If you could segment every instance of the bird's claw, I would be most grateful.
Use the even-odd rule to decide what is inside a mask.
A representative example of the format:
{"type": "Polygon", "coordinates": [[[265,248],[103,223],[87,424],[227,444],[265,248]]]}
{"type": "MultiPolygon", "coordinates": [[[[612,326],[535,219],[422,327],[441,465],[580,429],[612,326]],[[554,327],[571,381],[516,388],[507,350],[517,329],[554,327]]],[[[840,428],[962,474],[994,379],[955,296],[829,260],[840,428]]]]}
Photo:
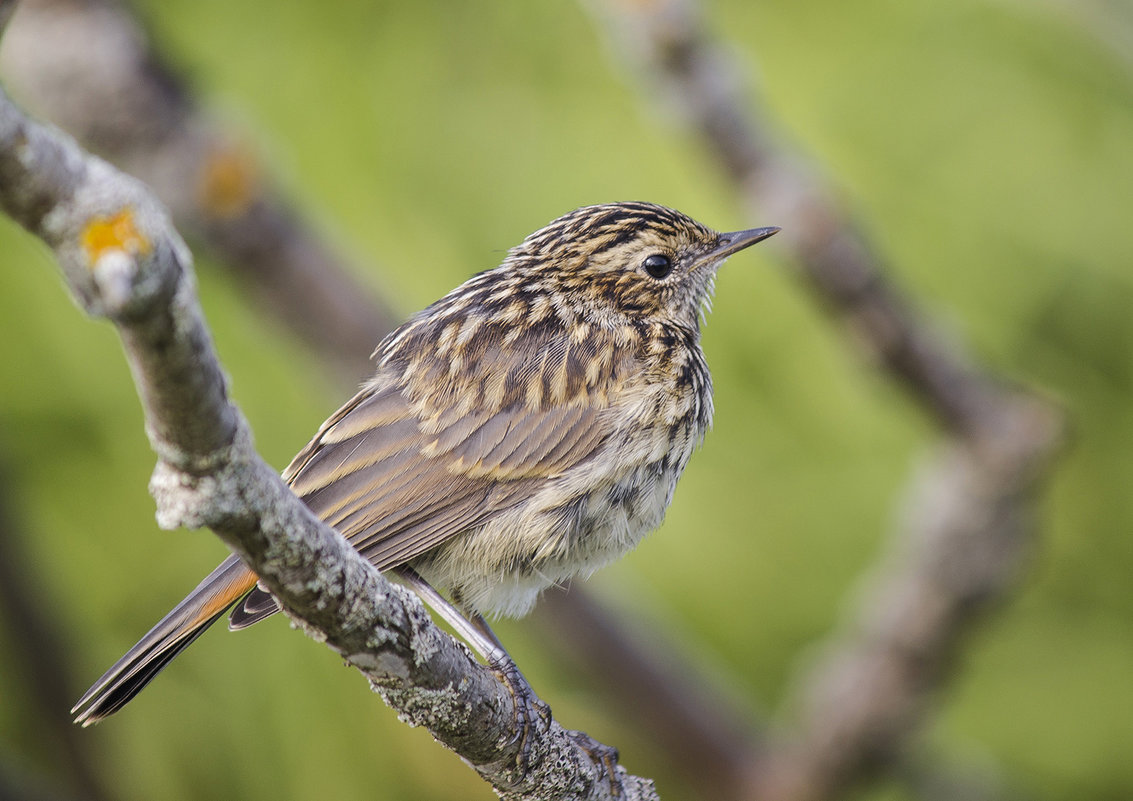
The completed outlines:
{"type": "Polygon", "coordinates": [[[625,793],[617,768],[620,754],[617,748],[600,742],[584,732],[571,730],[566,733],[583,751],[587,753],[596,764],[600,764],[605,770],[613,798],[622,798],[625,793]]]}
{"type": "Polygon", "coordinates": [[[511,657],[504,656],[491,660],[490,668],[499,676],[513,698],[514,724],[516,734],[513,744],[518,743],[517,768],[521,774],[526,772],[530,759],[530,751],[533,732],[533,725],[536,719],[540,720],[544,730],[548,729],[553,718],[550,707],[537,696],[511,657]]]}
{"type": "MultiPolygon", "coordinates": [[[[499,675],[513,698],[514,720],[516,734],[513,744],[518,743],[516,766],[521,775],[526,774],[530,761],[534,723],[539,721],[543,730],[548,730],[553,720],[551,708],[537,696],[513,660],[508,657],[491,660],[490,668],[499,675]]],[[[601,743],[584,732],[569,730],[565,733],[596,763],[604,767],[614,797],[619,798],[625,794],[617,769],[619,754],[617,748],[601,743]]]]}

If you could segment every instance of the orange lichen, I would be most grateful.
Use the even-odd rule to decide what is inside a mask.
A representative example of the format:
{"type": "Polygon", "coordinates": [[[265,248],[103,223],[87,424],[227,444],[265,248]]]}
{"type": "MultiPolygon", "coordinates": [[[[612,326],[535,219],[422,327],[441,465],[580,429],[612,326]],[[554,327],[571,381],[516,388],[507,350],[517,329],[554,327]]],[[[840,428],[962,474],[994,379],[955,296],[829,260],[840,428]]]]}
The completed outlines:
{"type": "Polygon", "coordinates": [[[111,217],[99,217],[92,220],[84,227],[81,236],[81,243],[89,264],[93,267],[110,250],[121,250],[132,256],[147,253],[151,250],[151,243],[136,227],[134,209],[127,207],[111,217]]]}
{"type": "Polygon", "coordinates": [[[218,146],[210,153],[205,162],[200,179],[199,201],[206,214],[220,218],[232,218],[244,213],[258,195],[260,187],[259,173],[255,160],[246,148],[238,146],[218,146]]]}

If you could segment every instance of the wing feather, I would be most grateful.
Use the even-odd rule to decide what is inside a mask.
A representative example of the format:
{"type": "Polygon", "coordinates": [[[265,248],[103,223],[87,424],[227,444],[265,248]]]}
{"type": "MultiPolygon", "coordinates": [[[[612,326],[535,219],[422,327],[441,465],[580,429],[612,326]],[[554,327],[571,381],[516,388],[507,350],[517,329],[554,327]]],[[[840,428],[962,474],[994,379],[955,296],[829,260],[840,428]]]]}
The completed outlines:
{"type": "Polygon", "coordinates": [[[491,414],[450,415],[446,426],[436,431],[437,416],[409,401],[398,386],[392,384],[364,389],[328,421],[283,475],[316,514],[336,528],[382,570],[402,564],[456,535],[475,527],[528,496],[534,480],[558,475],[596,453],[609,435],[608,417],[598,410],[577,406],[536,409],[517,403],[491,414]]]}
{"type": "Polygon", "coordinates": [[[500,467],[517,474],[528,473],[544,475],[553,472],[560,472],[555,460],[548,459],[548,451],[560,443],[563,438],[571,434],[573,424],[583,417],[587,416],[583,409],[577,408],[556,409],[553,413],[543,413],[527,414],[532,430],[527,436],[514,438],[513,448],[507,457],[501,462],[500,467]]]}

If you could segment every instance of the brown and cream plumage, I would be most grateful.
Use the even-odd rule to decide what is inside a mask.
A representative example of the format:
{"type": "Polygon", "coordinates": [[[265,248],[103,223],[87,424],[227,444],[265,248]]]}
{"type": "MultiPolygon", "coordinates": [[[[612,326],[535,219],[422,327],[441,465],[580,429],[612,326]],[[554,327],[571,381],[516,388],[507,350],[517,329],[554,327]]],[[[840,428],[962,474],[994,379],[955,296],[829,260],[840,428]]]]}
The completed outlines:
{"type": "MultiPolygon", "coordinates": [[[[376,373],[351,400],[331,417],[282,474],[297,494],[381,570],[405,569],[443,591],[464,614],[524,615],[547,586],[592,571],[625,553],[661,522],[681,472],[712,421],[711,378],[699,344],[699,321],[719,264],[727,255],[775,233],[774,227],[720,235],[678,212],[648,203],[620,203],[580,208],[527,237],[496,269],[478,274],[391,333],[375,350],[376,373]]],[[[276,611],[275,602],[237,558],[231,556],[92,687],[76,706],[79,722],[93,723],[124,705],[175,656],[234,603],[231,627],[242,628],[276,611]]]]}

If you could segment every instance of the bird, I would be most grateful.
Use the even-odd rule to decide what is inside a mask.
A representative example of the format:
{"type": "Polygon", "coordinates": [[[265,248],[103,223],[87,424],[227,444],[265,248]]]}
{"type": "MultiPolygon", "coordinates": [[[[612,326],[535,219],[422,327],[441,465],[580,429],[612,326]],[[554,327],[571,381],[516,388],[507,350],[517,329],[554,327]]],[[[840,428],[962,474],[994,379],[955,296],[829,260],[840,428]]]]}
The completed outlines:
{"type": "MultiPolygon", "coordinates": [[[[646,202],[619,202],[579,207],[529,235],[494,268],[477,274],[388,334],[374,350],[375,373],[323,425],[281,474],[295,494],[378,568],[408,584],[486,658],[504,660],[507,654],[484,617],[523,616],[543,590],[591,573],[628,552],[661,523],[682,472],[710,426],[713,412],[711,376],[701,346],[701,325],[708,310],[718,267],[727,257],[778,232],[773,226],[721,234],[674,209],[646,202]]],[[[77,724],[91,725],[118,711],[204,631],[230,610],[229,628],[242,629],[279,611],[279,605],[237,555],[228,557],[89,689],[72,709],[77,724]]]]}

